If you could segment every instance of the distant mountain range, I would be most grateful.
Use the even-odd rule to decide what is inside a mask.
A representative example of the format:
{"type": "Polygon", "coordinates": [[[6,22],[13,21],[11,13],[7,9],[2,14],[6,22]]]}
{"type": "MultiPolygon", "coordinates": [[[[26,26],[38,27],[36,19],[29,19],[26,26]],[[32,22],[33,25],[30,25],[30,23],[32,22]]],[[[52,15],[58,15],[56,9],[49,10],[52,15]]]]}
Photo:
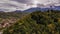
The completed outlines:
{"type": "MultiPolygon", "coordinates": [[[[51,6],[48,8],[42,8],[38,7],[30,8],[26,10],[22,11],[21,10],[11,11],[14,12],[33,12],[38,10],[39,11],[40,10],[41,11],[52,10],[50,9],[55,10],[60,10],[60,6],[51,6]]],[[[0,11],[0,12],[4,12],[2,11],[0,11]]]]}
{"type": "MultiPolygon", "coordinates": [[[[42,11],[53,10],[60,10],[60,6],[52,6],[49,8],[42,8],[38,7],[30,8],[29,9],[22,11],[25,12],[29,12],[40,11],[38,10],[42,11]]],[[[18,12],[18,11],[17,10],[17,12],[18,12]]]]}
{"type": "Polygon", "coordinates": [[[60,10],[60,6],[54,6],[54,8],[52,9],[59,10],[60,10]]]}
{"type": "Polygon", "coordinates": [[[48,8],[42,8],[38,7],[30,8],[26,10],[23,11],[19,10],[14,11],[16,12],[33,12],[38,10],[39,12],[39,10],[42,11],[53,10],[60,10],[60,6],[51,6],[48,8]]]}

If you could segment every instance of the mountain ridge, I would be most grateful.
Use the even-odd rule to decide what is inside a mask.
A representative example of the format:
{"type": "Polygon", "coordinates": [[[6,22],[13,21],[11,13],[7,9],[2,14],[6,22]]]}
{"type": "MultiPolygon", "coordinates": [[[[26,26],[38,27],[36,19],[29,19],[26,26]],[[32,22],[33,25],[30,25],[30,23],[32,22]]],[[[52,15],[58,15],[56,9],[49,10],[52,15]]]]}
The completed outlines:
{"type": "MultiPolygon", "coordinates": [[[[51,6],[46,8],[36,7],[30,8],[22,11],[20,10],[10,11],[13,12],[25,12],[23,11],[28,12],[32,12],[38,10],[44,11],[49,10],[60,10],[60,6],[51,6]]],[[[6,11],[1,10],[4,12],[6,11]]]]}

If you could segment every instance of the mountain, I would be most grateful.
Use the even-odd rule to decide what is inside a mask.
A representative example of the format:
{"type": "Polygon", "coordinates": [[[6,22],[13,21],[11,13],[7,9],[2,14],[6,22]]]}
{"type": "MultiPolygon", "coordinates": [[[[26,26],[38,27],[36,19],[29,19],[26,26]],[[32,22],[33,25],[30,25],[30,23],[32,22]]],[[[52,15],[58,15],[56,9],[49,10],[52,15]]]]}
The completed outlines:
{"type": "Polygon", "coordinates": [[[45,11],[49,9],[50,8],[42,8],[36,7],[34,8],[30,8],[26,10],[23,11],[25,12],[29,12],[40,11],[45,11]]]}
{"type": "Polygon", "coordinates": [[[16,10],[12,12],[17,12],[18,13],[23,11],[20,10],[16,10]]]}
{"type": "Polygon", "coordinates": [[[56,10],[60,10],[60,6],[54,6],[55,11],[56,10]]]}
{"type": "Polygon", "coordinates": [[[30,8],[26,10],[23,11],[27,12],[33,12],[37,10],[38,10],[42,9],[40,8],[36,7],[38,8],[30,8]]]}
{"type": "Polygon", "coordinates": [[[22,11],[25,12],[31,12],[29,13],[36,11],[42,11],[53,10],[60,10],[60,6],[50,6],[50,8],[42,8],[38,7],[30,8],[26,10],[22,11]]]}
{"type": "Polygon", "coordinates": [[[0,12],[4,12],[5,11],[1,11],[0,9],[0,12]]]}
{"type": "Polygon", "coordinates": [[[58,14],[57,11],[55,12],[56,11],[52,12],[53,11],[49,12],[45,12],[35,11],[37,12],[33,12],[23,17],[21,18],[23,19],[21,19],[9,27],[8,26],[5,30],[4,28],[3,34],[59,34],[60,30],[60,11],[58,14]]]}
{"type": "MultiPolygon", "coordinates": [[[[27,9],[23,11],[19,10],[11,11],[12,12],[16,12],[18,13],[23,12],[25,13],[28,12],[26,13],[31,12],[29,13],[36,11],[42,11],[53,10],[60,10],[60,6],[52,6],[44,8],[39,7],[35,7],[27,9]]],[[[0,12],[4,12],[5,11],[0,9],[0,12]]],[[[6,11],[7,11],[7,10],[6,9],[6,11]]]]}

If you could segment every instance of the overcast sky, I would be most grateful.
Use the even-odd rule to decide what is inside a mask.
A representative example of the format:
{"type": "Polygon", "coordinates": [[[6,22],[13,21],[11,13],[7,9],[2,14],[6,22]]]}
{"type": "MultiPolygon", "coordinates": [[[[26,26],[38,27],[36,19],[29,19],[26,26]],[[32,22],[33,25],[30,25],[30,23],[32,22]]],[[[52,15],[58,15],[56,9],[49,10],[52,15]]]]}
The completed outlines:
{"type": "Polygon", "coordinates": [[[51,6],[60,6],[60,0],[0,0],[0,10],[6,11],[10,11],[19,10],[25,10],[29,8],[36,7],[44,7],[45,8],[51,6]]]}

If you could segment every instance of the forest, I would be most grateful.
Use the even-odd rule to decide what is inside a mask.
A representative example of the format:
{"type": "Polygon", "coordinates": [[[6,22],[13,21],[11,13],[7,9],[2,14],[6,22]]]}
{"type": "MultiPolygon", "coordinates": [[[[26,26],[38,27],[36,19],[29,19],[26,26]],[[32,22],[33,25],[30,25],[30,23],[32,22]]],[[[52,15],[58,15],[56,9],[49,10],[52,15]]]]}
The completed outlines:
{"type": "Polygon", "coordinates": [[[24,16],[15,23],[12,25],[8,27],[7,27],[3,30],[3,34],[60,34],[60,11],[56,10],[48,10],[43,12],[41,11],[35,11],[31,13],[29,13],[29,14],[24,16]]]}

